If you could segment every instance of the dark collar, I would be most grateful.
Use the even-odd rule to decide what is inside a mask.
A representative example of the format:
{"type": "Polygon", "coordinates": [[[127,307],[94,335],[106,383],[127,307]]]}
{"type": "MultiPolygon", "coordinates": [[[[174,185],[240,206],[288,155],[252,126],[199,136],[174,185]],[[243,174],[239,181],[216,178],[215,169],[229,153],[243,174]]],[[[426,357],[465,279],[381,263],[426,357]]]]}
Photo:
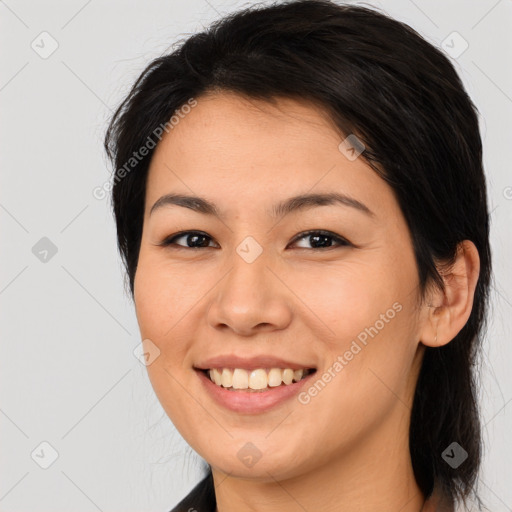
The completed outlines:
{"type": "Polygon", "coordinates": [[[191,490],[189,494],[176,505],[170,512],[187,512],[191,511],[198,512],[216,512],[216,502],[213,479],[213,476],[210,470],[206,476],[191,490]]]}

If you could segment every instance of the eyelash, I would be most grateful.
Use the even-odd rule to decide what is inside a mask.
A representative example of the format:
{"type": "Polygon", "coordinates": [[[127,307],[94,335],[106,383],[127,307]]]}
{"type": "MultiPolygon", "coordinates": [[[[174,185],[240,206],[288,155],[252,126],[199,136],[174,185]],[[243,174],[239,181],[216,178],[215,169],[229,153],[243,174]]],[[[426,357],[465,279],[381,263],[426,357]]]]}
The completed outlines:
{"type": "MultiPolygon", "coordinates": [[[[187,235],[198,235],[212,239],[206,233],[198,231],[181,231],[183,232],[176,233],[168,237],[158,244],[158,245],[166,247],[174,246],[174,249],[196,250],[212,247],[187,247],[173,243],[174,241],[187,235]]],[[[349,241],[338,235],[329,231],[323,230],[308,230],[308,231],[300,233],[292,240],[292,244],[302,239],[315,235],[320,235],[325,236],[334,240],[338,243],[340,248],[341,247],[353,245],[349,241]]],[[[300,248],[303,249],[315,251],[334,249],[335,245],[330,247],[322,248],[300,248]]]]}

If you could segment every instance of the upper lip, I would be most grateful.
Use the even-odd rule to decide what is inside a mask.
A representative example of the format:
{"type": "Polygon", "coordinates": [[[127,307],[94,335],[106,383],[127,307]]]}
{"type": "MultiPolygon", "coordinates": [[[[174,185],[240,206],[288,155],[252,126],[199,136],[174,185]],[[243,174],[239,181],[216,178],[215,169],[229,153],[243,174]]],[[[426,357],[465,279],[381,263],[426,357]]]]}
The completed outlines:
{"type": "Polygon", "coordinates": [[[262,368],[280,368],[284,369],[289,368],[294,370],[315,368],[311,365],[286,360],[270,355],[262,355],[244,358],[236,355],[220,355],[202,361],[193,367],[199,370],[206,370],[216,368],[237,368],[251,370],[262,368]]]}

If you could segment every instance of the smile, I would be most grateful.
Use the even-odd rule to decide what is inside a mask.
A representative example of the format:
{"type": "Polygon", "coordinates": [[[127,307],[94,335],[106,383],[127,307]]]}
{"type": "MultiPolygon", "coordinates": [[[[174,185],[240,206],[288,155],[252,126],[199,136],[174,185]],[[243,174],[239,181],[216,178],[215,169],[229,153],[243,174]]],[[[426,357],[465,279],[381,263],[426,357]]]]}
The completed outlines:
{"type": "Polygon", "coordinates": [[[257,368],[250,370],[238,368],[221,368],[203,369],[195,368],[195,372],[200,380],[207,399],[218,405],[223,409],[240,414],[257,415],[268,411],[288,402],[298,394],[316,372],[316,369],[308,368],[293,370],[289,368],[257,368]]]}

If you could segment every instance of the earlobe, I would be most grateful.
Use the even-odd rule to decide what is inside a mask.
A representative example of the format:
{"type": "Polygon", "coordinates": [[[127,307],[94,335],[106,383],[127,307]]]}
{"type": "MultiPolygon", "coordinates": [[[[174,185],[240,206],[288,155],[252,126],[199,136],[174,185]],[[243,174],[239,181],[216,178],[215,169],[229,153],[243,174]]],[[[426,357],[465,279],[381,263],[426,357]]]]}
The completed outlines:
{"type": "Polygon", "coordinates": [[[440,271],[445,287],[445,291],[440,290],[436,291],[430,303],[424,307],[428,309],[426,313],[427,317],[421,338],[422,343],[427,346],[434,347],[442,346],[454,339],[467,322],[470,316],[480,269],[480,260],[477,248],[469,239],[459,243],[455,263],[446,271],[440,271]]]}

